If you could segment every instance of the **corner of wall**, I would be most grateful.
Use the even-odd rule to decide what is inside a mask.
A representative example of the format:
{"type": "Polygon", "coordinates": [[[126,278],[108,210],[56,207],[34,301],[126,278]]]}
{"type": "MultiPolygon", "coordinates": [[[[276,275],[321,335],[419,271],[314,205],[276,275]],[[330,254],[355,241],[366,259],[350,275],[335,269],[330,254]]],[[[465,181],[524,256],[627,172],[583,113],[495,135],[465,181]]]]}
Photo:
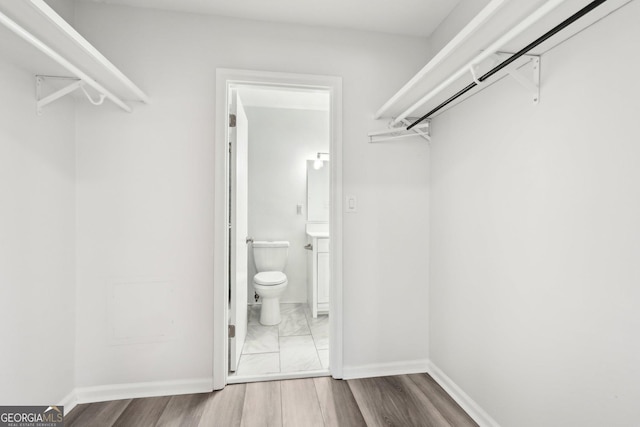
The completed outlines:
{"type": "Polygon", "coordinates": [[[61,400],[57,403],[64,408],[64,416],[67,416],[69,412],[71,412],[78,404],[77,392],[76,389],[73,389],[61,400]]]}
{"type": "Polygon", "coordinates": [[[462,408],[472,419],[482,427],[499,427],[501,426],[478,404],[468,395],[449,377],[430,360],[427,363],[427,372],[462,408]]]}

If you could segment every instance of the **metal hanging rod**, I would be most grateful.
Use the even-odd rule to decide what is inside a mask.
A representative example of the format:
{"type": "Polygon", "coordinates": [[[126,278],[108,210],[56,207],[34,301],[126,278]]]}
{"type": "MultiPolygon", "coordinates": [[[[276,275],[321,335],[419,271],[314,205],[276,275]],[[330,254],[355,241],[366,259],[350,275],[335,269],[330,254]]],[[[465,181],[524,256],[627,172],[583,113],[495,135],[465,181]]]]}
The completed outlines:
{"type": "Polygon", "coordinates": [[[599,6],[608,0],[594,0],[586,6],[523,48],[504,61],[499,64],[470,84],[452,96],[408,126],[407,130],[411,129],[458,98],[462,96],[481,83],[509,65],[528,52],[553,36],[592,11],[599,6]]]}

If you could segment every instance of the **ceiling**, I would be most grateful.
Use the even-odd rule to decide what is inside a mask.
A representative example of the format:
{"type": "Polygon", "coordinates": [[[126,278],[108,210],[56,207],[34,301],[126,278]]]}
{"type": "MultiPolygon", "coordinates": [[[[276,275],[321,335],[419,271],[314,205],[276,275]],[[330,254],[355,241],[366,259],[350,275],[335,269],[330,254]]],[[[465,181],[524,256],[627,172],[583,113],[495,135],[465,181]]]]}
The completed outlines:
{"type": "Polygon", "coordinates": [[[291,23],[380,32],[403,35],[426,37],[430,35],[457,4],[461,0],[247,0],[76,0],[81,1],[117,4],[136,7],[151,8],[226,16],[278,23],[291,23]]]}

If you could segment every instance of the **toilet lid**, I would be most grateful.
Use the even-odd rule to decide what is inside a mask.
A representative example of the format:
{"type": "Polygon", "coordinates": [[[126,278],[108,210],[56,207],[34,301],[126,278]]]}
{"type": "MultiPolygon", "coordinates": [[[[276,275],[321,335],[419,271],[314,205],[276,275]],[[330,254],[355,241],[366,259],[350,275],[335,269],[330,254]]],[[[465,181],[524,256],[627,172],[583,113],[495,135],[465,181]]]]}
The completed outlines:
{"type": "Polygon", "coordinates": [[[287,279],[286,275],[282,272],[274,271],[269,271],[267,272],[260,272],[254,276],[254,283],[261,285],[277,285],[285,282],[287,279]]]}

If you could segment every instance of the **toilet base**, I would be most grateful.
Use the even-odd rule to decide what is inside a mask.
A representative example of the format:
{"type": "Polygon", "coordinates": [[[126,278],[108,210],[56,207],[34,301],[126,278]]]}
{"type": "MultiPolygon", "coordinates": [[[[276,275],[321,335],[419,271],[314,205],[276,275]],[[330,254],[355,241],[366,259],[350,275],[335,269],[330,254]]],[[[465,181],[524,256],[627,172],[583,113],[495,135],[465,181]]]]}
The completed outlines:
{"type": "Polygon", "coordinates": [[[263,298],[260,314],[260,318],[259,320],[260,324],[267,326],[278,325],[281,321],[280,311],[279,296],[274,298],[263,298]]]}
{"type": "Polygon", "coordinates": [[[254,289],[262,300],[260,315],[260,324],[270,326],[279,324],[281,320],[280,313],[280,297],[283,293],[288,285],[288,281],[286,279],[284,282],[274,285],[261,285],[254,282],[254,289]]]}

